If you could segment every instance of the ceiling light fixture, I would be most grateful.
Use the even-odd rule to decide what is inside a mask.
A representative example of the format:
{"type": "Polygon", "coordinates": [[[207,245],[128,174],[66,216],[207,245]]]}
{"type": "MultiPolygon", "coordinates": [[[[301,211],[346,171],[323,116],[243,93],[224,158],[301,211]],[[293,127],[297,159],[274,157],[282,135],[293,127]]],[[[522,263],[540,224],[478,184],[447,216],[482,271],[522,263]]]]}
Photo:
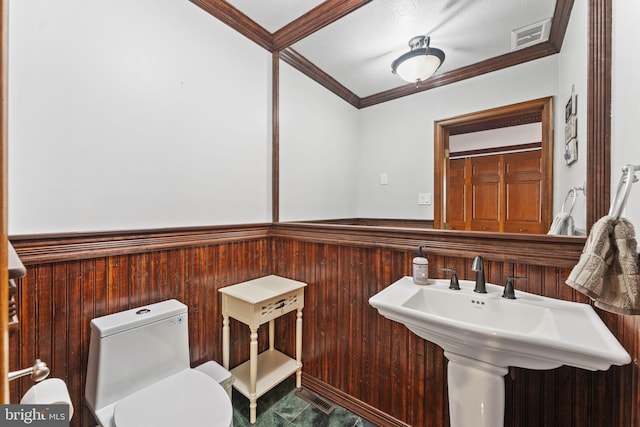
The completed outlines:
{"type": "Polygon", "coordinates": [[[391,63],[392,72],[407,82],[415,83],[418,88],[421,82],[432,76],[444,61],[445,55],[443,51],[429,46],[430,41],[430,37],[426,36],[416,36],[411,39],[408,44],[412,50],[402,55],[391,63]]]}

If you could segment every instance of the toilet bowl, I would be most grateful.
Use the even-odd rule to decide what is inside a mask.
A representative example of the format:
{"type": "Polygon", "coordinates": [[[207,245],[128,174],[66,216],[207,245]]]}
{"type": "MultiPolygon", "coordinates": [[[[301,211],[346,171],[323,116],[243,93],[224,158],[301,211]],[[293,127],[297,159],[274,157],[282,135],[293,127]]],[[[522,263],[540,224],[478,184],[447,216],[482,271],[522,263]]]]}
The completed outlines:
{"type": "Polygon", "coordinates": [[[192,369],[188,369],[158,382],[122,399],[115,405],[113,418],[115,427],[138,427],[146,425],[187,426],[214,425],[213,421],[221,417],[229,421],[223,421],[221,425],[230,426],[231,411],[227,394],[221,386],[212,379],[204,374],[192,369]]]}
{"type": "Polygon", "coordinates": [[[91,334],[85,396],[88,405],[99,424],[104,427],[174,426],[179,425],[228,427],[232,425],[232,409],[229,394],[209,373],[212,369],[191,369],[189,363],[187,307],[175,299],[159,303],[93,319],[91,323],[91,334]]]}

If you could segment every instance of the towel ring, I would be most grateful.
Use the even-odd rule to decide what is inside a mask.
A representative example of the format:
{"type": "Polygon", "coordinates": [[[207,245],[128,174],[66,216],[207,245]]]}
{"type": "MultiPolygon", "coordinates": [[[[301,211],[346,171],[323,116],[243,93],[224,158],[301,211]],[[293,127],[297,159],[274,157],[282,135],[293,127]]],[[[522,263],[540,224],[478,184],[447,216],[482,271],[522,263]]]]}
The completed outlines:
{"type": "Polygon", "coordinates": [[[619,218],[629,198],[631,188],[633,183],[638,181],[638,179],[635,175],[635,173],[640,167],[628,164],[622,168],[623,173],[619,181],[615,196],[609,211],[609,216],[619,218]],[[624,189],[624,193],[620,192],[624,189]],[[623,194],[621,199],[621,194],[623,194]]]}
{"type": "Polygon", "coordinates": [[[570,196],[573,196],[569,210],[568,214],[571,215],[572,212],[576,202],[577,196],[578,191],[584,191],[584,187],[573,187],[568,190],[568,191],[561,208],[561,212],[565,213],[565,207],[566,203],[570,196]]]}
{"type": "Polygon", "coordinates": [[[570,215],[571,214],[575,204],[577,196],[577,191],[573,188],[571,188],[568,192],[564,200],[561,208],[561,212],[565,212],[565,205],[567,201],[570,196],[573,196],[569,210],[568,214],[570,215]]]}

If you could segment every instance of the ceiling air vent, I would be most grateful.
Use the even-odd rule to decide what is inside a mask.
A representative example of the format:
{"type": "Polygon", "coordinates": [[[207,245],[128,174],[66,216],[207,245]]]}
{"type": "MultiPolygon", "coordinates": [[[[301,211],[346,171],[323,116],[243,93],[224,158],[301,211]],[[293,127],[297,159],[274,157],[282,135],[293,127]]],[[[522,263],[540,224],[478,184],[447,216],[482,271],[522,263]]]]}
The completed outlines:
{"type": "Polygon", "coordinates": [[[547,40],[549,36],[551,25],[551,18],[550,18],[513,30],[511,34],[511,49],[516,50],[542,42],[547,40]]]}

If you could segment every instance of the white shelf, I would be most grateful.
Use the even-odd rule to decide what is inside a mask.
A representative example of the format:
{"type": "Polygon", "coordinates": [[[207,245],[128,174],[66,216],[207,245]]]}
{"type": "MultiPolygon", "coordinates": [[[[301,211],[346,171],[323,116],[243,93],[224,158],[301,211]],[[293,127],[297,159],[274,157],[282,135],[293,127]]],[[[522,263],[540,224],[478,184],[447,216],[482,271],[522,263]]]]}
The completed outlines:
{"type": "MultiPolygon", "coordinates": [[[[258,369],[256,388],[256,398],[258,398],[270,390],[285,379],[296,372],[298,368],[295,360],[277,350],[266,350],[258,355],[257,359],[258,369]]],[[[234,377],[233,387],[235,388],[246,397],[249,398],[250,378],[250,361],[247,361],[231,370],[234,377]]]]}
{"type": "Polygon", "coordinates": [[[304,304],[304,288],[308,284],[277,276],[271,275],[219,289],[222,301],[223,327],[223,366],[229,370],[229,352],[230,348],[229,319],[233,318],[248,325],[250,330],[250,360],[230,370],[235,378],[233,387],[250,400],[250,423],[255,424],[256,418],[257,398],[262,395],[294,373],[296,373],[296,387],[301,387],[302,321],[302,311],[304,304]],[[294,359],[274,349],[275,325],[274,319],[296,310],[296,358],[294,359]],[[269,349],[258,355],[258,328],[265,323],[269,323],[269,349]]]}

